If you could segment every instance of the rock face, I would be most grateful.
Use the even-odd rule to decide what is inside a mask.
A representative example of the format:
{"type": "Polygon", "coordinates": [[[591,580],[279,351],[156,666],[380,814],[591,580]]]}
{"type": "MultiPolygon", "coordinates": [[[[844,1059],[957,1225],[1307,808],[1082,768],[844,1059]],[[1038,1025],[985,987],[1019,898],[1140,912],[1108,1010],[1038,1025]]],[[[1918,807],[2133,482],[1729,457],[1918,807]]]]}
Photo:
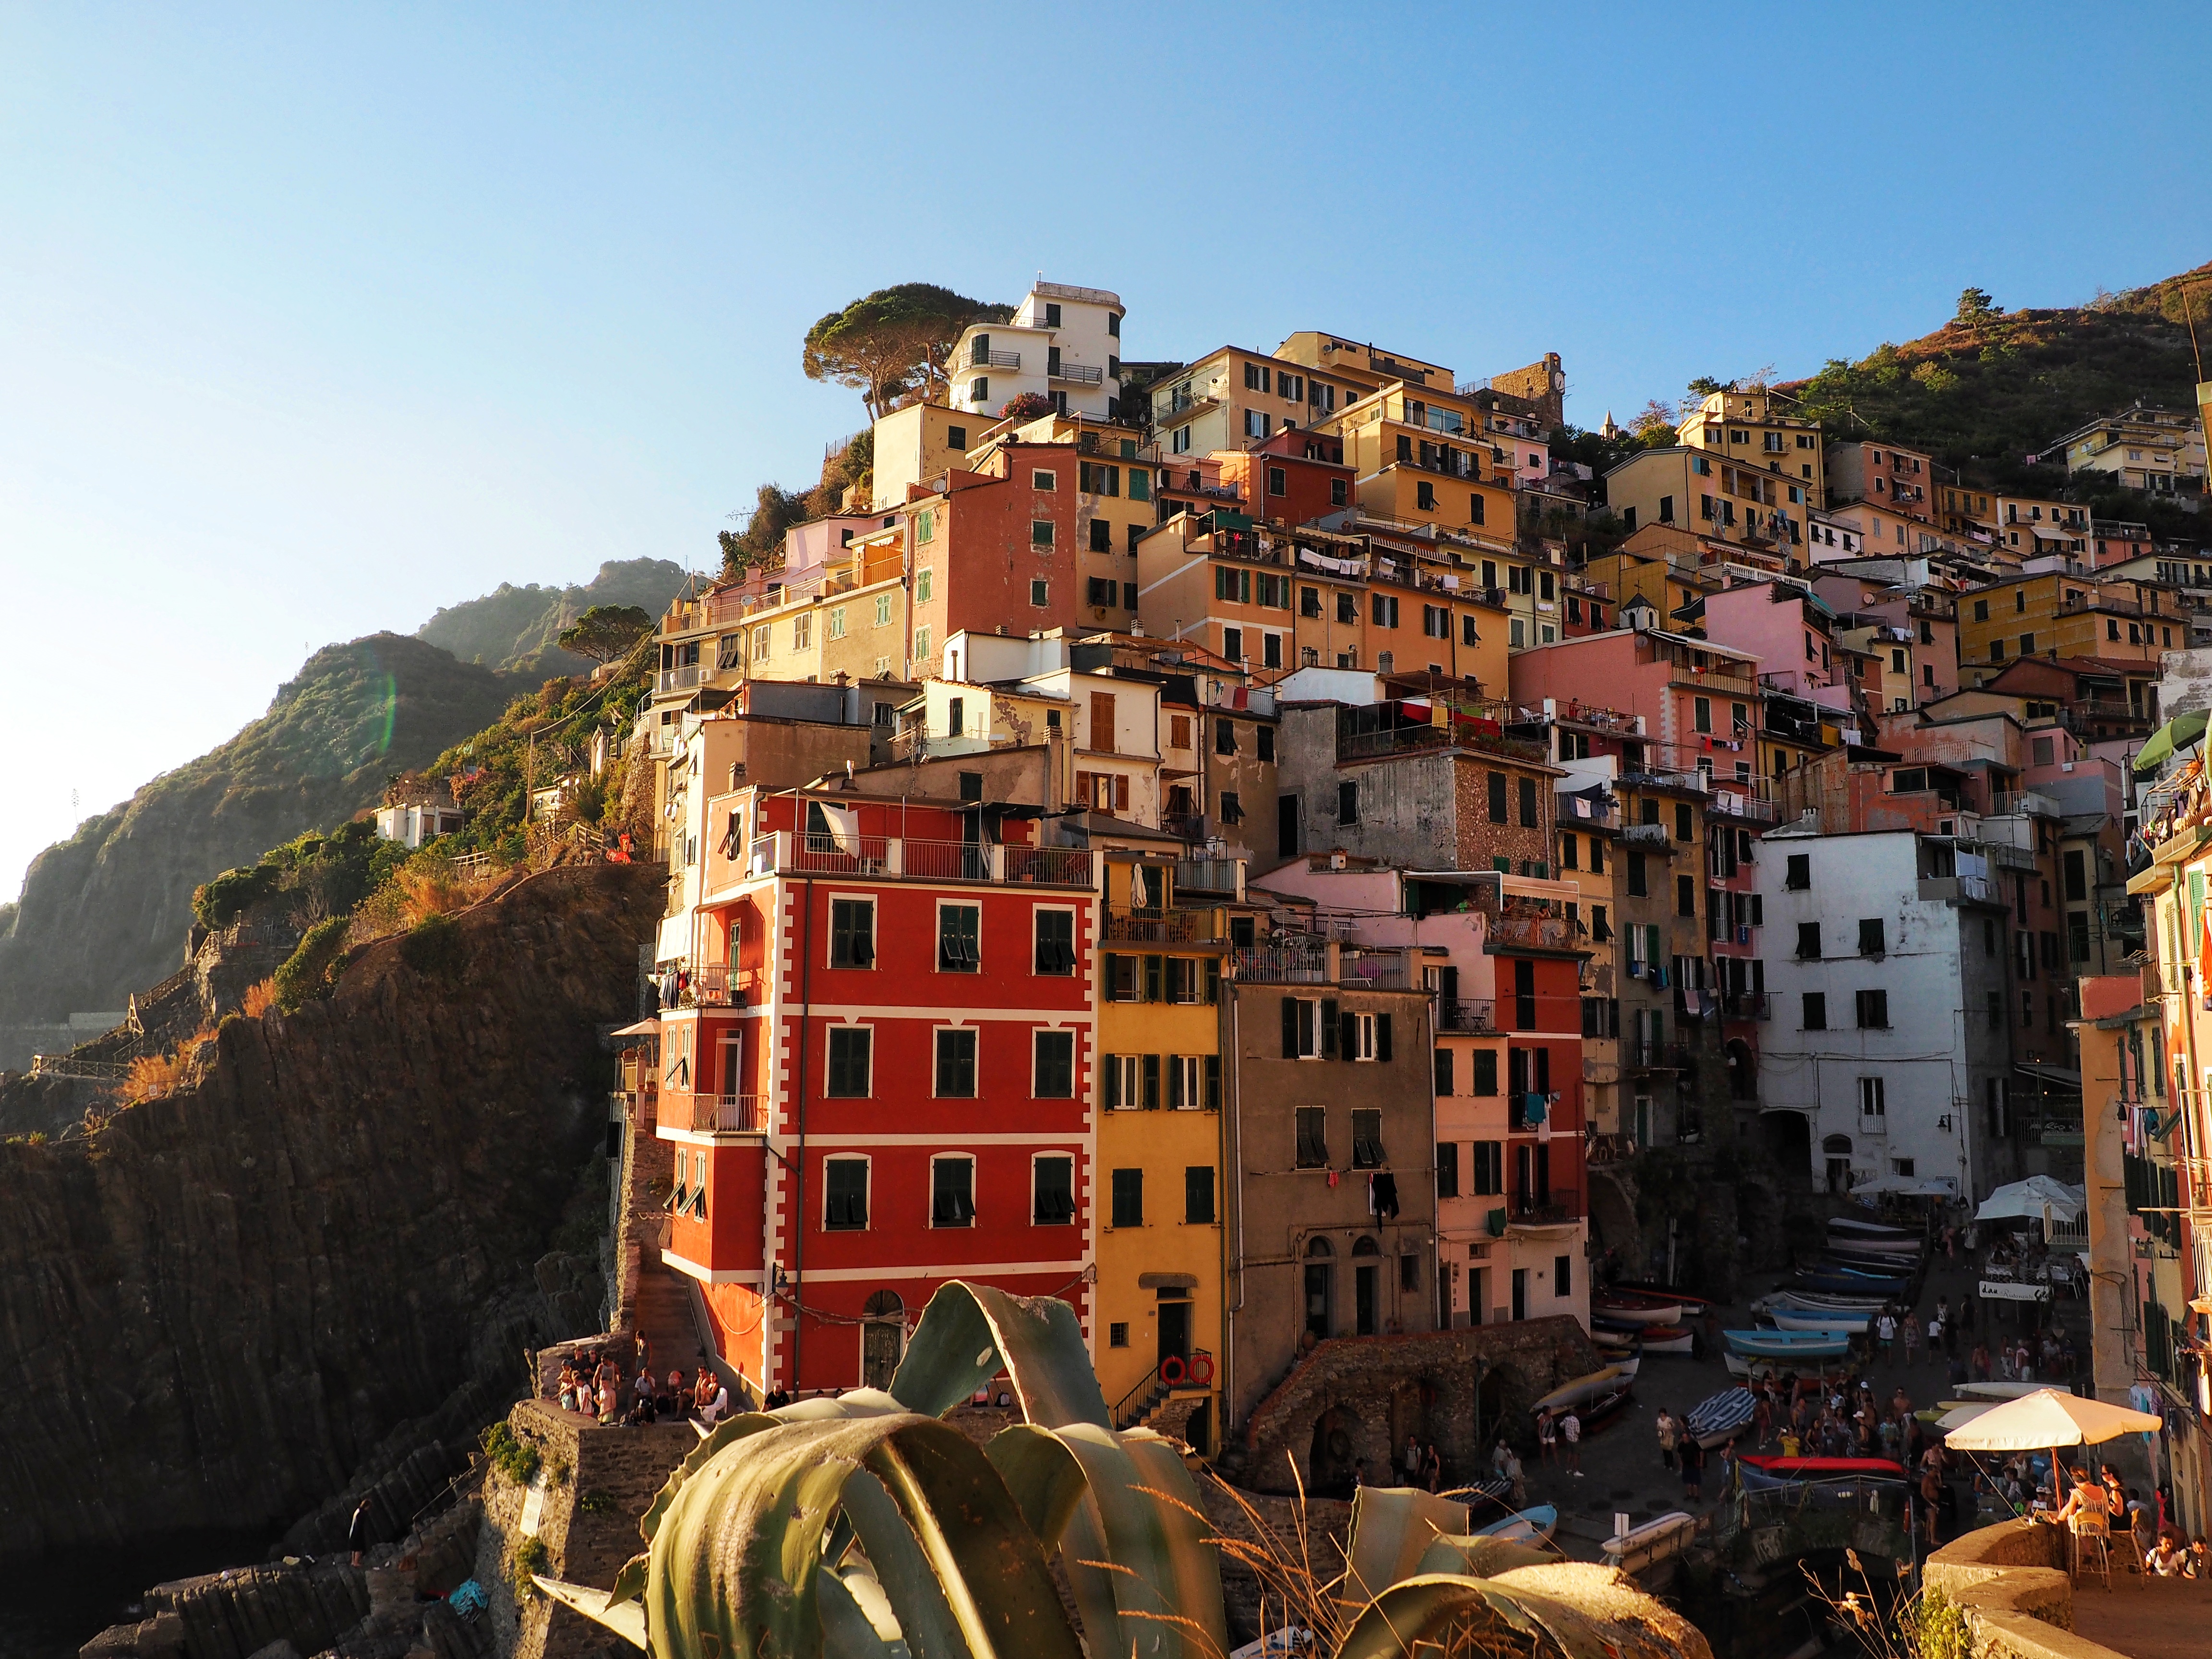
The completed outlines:
{"type": "Polygon", "coordinates": [[[680,590],[688,574],[682,567],[666,560],[605,561],[591,583],[562,586],[503,584],[490,594],[438,611],[416,636],[447,650],[462,661],[532,672],[540,677],[588,672],[592,662],[556,645],[559,631],[592,605],[635,605],[656,619],[680,590]]]}
{"type": "Polygon", "coordinates": [[[351,964],[333,997],[289,1018],[224,1022],[210,1073],[194,1090],[123,1110],[95,1134],[52,1145],[0,1145],[0,1182],[11,1223],[0,1235],[0,1389],[25,1407],[0,1419],[0,1553],[193,1529],[286,1524],[410,1454],[392,1431],[465,1399],[527,1389],[523,1348],[572,1334],[554,1303],[592,1304],[557,1267],[544,1286],[536,1274],[567,1200],[603,1142],[609,1066],[597,1029],[632,1015],[638,948],[659,920],[661,872],[652,866],[571,866],[526,879],[436,934],[380,941],[351,964]]]}
{"type": "Polygon", "coordinates": [[[194,888],[226,869],[254,861],[263,852],[308,830],[328,830],[378,800],[390,775],[419,766],[495,720],[520,684],[415,639],[385,633],[319,651],[277,694],[267,713],[222,746],[142,787],[128,803],[86,821],[70,840],[47,848],[33,863],[0,939],[0,1067],[21,1068],[34,1046],[60,1046],[45,1031],[73,1011],[122,1010],[131,993],[168,976],[183,963],[194,888]]]}

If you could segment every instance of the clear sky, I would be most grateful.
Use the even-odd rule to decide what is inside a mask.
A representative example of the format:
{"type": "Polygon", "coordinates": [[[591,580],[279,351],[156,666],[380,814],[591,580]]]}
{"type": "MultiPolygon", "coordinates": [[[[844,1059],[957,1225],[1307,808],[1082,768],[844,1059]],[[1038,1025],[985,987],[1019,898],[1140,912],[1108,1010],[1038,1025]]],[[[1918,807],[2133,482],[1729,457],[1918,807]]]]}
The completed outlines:
{"type": "Polygon", "coordinates": [[[1315,326],[1396,346],[1474,377],[1561,352],[1577,424],[1771,363],[1785,375],[1938,326],[1970,282],[2007,306],[2069,303],[2168,275],[2212,256],[2212,7],[1857,7],[1689,12],[1673,7],[607,7],[20,5],[0,0],[0,692],[17,734],[0,800],[0,894],[40,848],[159,771],[204,751],[260,712],[307,649],[378,629],[411,631],[437,607],[512,581],[582,580],[610,556],[712,562],[714,532],[763,478],[811,480],[827,441],[862,424],[855,395],[801,378],[799,340],[812,319],[872,287],[919,279],[1011,302],[1036,272],[1121,295],[1129,357],[1182,357],[1315,326]]]}

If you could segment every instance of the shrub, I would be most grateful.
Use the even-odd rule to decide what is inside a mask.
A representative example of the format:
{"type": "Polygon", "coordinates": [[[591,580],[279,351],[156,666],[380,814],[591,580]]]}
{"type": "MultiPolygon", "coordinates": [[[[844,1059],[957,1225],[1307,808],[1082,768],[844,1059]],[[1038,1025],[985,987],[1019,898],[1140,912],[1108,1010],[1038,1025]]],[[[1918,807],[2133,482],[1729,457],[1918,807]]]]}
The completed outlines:
{"type": "Polygon", "coordinates": [[[513,1590],[518,1602],[528,1602],[539,1594],[532,1575],[544,1571],[550,1561],[550,1551],[542,1539],[533,1535],[520,1540],[514,1547],[510,1571],[513,1590]]]}
{"type": "Polygon", "coordinates": [[[282,1012],[293,1013],[310,1000],[326,999],[343,969],[349,918],[334,915],[310,927],[290,957],[277,969],[271,981],[275,1003],[282,1012]]]}
{"type": "Polygon", "coordinates": [[[526,1485],[537,1474],[541,1464],[541,1454],[534,1443],[516,1438],[506,1419],[501,1419],[483,1431],[480,1443],[493,1467],[517,1485],[526,1485]]]}
{"type": "Polygon", "coordinates": [[[247,988],[241,1000],[241,1012],[248,1019],[258,1019],[267,1012],[275,1003],[275,989],[273,978],[261,981],[247,988]]]}
{"type": "Polygon", "coordinates": [[[404,937],[400,946],[401,957],[409,968],[423,975],[449,979],[458,975],[465,957],[459,925],[446,915],[428,915],[404,937]]]}
{"type": "Polygon", "coordinates": [[[595,1490],[580,1495],[577,1502],[576,1508],[583,1513],[594,1514],[611,1512],[617,1507],[615,1499],[611,1494],[603,1491],[595,1490]]]}
{"type": "Polygon", "coordinates": [[[282,871],[276,865],[265,862],[225,872],[196,889],[191,903],[195,919],[211,930],[227,927],[250,906],[276,890],[282,871]]]}

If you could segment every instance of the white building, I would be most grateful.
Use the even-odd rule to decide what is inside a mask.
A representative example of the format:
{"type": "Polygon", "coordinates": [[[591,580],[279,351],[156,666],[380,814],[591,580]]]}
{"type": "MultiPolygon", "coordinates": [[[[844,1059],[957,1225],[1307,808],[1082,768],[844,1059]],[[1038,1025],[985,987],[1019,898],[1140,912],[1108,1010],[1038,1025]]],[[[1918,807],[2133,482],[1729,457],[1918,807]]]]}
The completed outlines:
{"type": "Polygon", "coordinates": [[[1987,860],[2003,853],[1905,830],[1832,835],[1786,824],[1765,835],[1756,870],[1766,927],[1771,1019],[1760,1044],[1759,1090],[1764,1112],[1802,1114],[1807,1124],[1811,1174],[1828,1191],[1942,1193],[1976,1201],[2020,1172],[2009,1122],[2010,1000],[2006,994],[2008,909],[1987,860]]]}
{"type": "Polygon", "coordinates": [[[1118,296],[1105,290],[1041,282],[1035,283],[1009,323],[978,323],[963,331],[951,356],[951,405],[994,419],[1009,401],[1030,392],[1047,395],[1061,414],[1079,413],[1105,418],[1115,414],[1121,395],[1121,325],[1125,313],[1118,296]]]}
{"type": "Polygon", "coordinates": [[[443,835],[458,832],[464,825],[464,815],[458,807],[422,803],[381,806],[374,816],[378,835],[385,839],[394,841],[416,849],[443,835]]]}

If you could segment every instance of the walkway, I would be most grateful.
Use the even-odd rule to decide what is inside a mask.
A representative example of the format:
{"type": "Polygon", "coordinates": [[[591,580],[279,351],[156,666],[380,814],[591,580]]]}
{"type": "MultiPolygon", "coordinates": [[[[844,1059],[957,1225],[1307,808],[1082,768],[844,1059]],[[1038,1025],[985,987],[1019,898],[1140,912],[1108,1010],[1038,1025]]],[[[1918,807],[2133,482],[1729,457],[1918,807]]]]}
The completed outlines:
{"type": "Polygon", "coordinates": [[[670,1370],[682,1368],[688,1383],[706,1359],[693,1316],[689,1281],[656,1260],[648,1260],[641,1267],[635,1313],[637,1336],[646,1346],[655,1375],[664,1379],[670,1370]]]}
{"type": "Polygon", "coordinates": [[[2201,1659],[2212,1647],[2212,1582],[2129,1577],[2124,1581],[2116,1574],[2113,1589],[2107,1594],[2094,1578],[2076,1587],[2073,1604],[2075,1633],[2132,1659],[2201,1659]]]}

